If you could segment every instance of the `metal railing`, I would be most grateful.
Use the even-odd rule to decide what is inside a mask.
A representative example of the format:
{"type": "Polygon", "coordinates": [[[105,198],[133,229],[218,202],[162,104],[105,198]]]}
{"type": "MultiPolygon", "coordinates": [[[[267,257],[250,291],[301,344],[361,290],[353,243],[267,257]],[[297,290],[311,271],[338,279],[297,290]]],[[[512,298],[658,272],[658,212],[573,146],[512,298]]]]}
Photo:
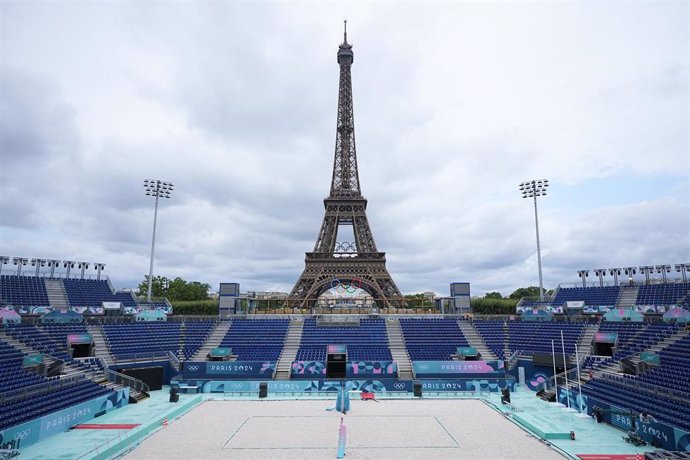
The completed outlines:
{"type": "Polygon", "coordinates": [[[179,372],[181,368],[179,359],[173,352],[169,351],[168,352],[168,359],[170,364],[172,368],[179,372]]]}
{"type": "Polygon", "coordinates": [[[107,373],[108,381],[122,386],[126,386],[140,393],[147,394],[150,392],[150,388],[147,384],[140,380],[130,376],[125,375],[110,369],[108,369],[107,373]]]}
{"type": "Polygon", "coordinates": [[[506,360],[505,365],[506,370],[512,370],[518,364],[520,355],[520,350],[515,350],[510,357],[506,360]]]}

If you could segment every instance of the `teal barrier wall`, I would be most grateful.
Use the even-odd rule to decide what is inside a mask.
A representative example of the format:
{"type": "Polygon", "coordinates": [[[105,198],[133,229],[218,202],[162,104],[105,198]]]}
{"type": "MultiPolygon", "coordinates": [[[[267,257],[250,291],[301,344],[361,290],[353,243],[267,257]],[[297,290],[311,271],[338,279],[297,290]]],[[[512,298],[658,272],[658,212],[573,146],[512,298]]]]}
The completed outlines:
{"type": "Polygon", "coordinates": [[[129,398],[129,388],[123,388],[113,393],[96,398],[49,414],[7,429],[0,431],[0,449],[20,449],[36,443],[50,436],[67,431],[70,427],[87,421],[104,414],[109,411],[127,405],[129,398]]]}

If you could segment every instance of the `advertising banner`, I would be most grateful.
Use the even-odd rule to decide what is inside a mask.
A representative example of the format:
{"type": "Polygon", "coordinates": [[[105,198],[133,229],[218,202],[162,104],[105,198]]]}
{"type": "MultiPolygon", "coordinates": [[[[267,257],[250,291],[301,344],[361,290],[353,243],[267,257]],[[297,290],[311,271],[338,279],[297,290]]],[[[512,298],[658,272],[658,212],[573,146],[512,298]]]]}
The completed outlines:
{"type": "Polygon", "coordinates": [[[382,376],[388,376],[393,377],[397,376],[397,363],[394,361],[357,361],[355,362],[348,362],[346,370],[348,376],[358,377],[375,376],[381,377],[382,376]]]}
{"type": "Polygon", "coordinates": [[[239,378],[272,378],[275,371],[275,362],[255,361],[206,361],[202,362],[184,362],[183,373],[186,378],[200,378],[209,377],[211,378],[226,377],[234,379],[239,378]]]}
{"type": "Polygon", "coordinates": [[[614,332],[596,332],[595,334],[594,341],[600,343],[617,343],[618,333],[614,332]]]}
{"type": "Polygon", "coordinates": [[[93,338],[91,334],[87,333],[81,334],[71,334],[67,335],[67,340],[68,344],[88,344],[93,343],[93,338]]]}
{"type": "Polygon", "coordinates": [[[505,373],[504,362],[496,360],[485,361],[483,360],[475,361],[416,361],[412,362],[414,373],[417,377],[432,377],[437,376],[441,377],[482,375],[484,377],[494,376],[492,377],[503,376],[505,373]]]}

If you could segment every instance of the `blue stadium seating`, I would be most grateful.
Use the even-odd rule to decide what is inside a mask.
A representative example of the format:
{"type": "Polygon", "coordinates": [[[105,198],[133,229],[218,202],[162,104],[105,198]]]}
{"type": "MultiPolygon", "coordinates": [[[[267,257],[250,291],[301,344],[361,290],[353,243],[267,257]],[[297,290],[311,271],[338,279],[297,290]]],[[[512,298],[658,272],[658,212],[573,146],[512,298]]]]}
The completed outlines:
{"type": "Polygon", "coordinates": [[[400,324],[409,356],[412,361],[423,360],[440,360],[445,361],[452,360],[451,355],[457,354],[457,347],[466,347],[470,345],[459,328],[456,320],[450,319],[400,319],[400,324]]]}
{"type": "Polygon", "coordinates": [[[568,301],[584,301],[585,305],[589,305],[598,306],[602,305],[607,306],[615,305],[619,296],[620,288],[617,286],[606,286],[602,287],[588,287],[560,288],[551,304],[559,306],[564,304],[568,301]]]}
{"type": "Polygon", "coordinates": [[[391,361],[392,357],[389,347],[387,332],[384,319],[360,319],[358,327],[317,326],[315,318],[306,318],[304,324],[301,341],[296,360],[311,361],[325,361],[327,357],[326,347],[330,344],[347,345],[347,361],[391,361]]]}
{"type": "Polygon", "coordinates": [[[31,276],[0,275],[0,306],[6,305],[31,307],[34,306],[49,306],[49,301],[43,278],[39,278],[31,276]]]}
{"type": "Polygon", "coordinates": [[[96,307],[101,306],[102,302],[121,302],[127,307],[136,307],[136,302],[131,293],[113,293],[107,281],[103,280],[77,279],[63,279],[66,294],[70,305],[74,307],[96,307]]]}
{"type": "Polygon", "coordinates": [[[133,359],[148,356],[165,356],[169,352],[175,353],[180,349],[182,338],[180,328],[182,323],[174,322],[133,322],[129,323],[105,324],[102,328],[112,354],[119,360],[133,359]]]}
{"type": "Polygon", "coordinates": [[[660,284],[641,285],[639,288],[636,303],[639,305],[675,305],[679,302],[682,303],[690,291],[690,283],[664,283],[660,284]]]}
{"type": "Polygon", "coordinates": [[[278,362],[289,326],[289,319],[238,319],[233,321],[231,326],[221,342],[221,347],[230,347],[238,360],[253,361],[263,361],[278,362]]]}

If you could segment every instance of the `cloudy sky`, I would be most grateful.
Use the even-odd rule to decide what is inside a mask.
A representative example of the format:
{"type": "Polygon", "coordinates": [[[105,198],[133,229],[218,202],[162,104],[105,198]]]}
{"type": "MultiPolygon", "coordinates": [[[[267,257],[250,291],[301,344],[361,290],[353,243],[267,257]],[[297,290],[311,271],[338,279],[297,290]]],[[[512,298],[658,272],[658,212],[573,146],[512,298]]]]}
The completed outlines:
{"type": "Polygon", "coordinates": [[[495,290],[507,294],[518,287],[538,284],[533,205],[517,191],[520,181],[550,178],[549,194],[539,201],[545,288],[578,280],[575,270],[603,267],[690,262],[689,43],[690,2],[469,2],[465,3],[71,2],[0,2],[0,7],[0,254],[103,262],[115,288],[135,287],[148,270],[154,204],[141,187],[144,177],[173,181],[175,192],[159,209],[155,273],[211,283],[239,281],[243,290],[290,290],[304,266],[304,252],[312,250],[323,214],[323,198],[328,194],[333,160],[338,82],[337,46],[342,40],[342,18],[348,17],[348,39],[354,46],[353,84],[358,157],[362,190],[369,201],[368,216],[379,249],[387,252],[388,268],[403,293],[431,290],[447,295],[450,281],[470,281],[473,295],[495,290]]]}

